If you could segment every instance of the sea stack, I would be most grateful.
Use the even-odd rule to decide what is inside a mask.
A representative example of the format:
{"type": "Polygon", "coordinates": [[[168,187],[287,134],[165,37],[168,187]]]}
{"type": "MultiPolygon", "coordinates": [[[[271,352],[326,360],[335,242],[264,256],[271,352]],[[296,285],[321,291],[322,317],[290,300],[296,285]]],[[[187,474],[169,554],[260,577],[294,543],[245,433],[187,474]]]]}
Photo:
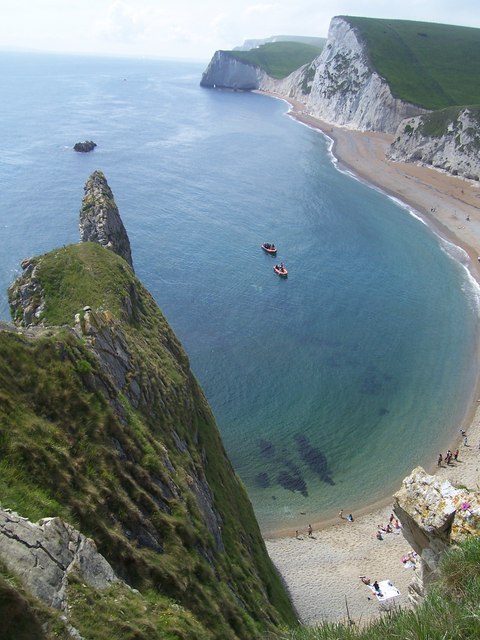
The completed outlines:
{"type": "Polygon", "coordinates": [[[95,242],[111,250],[123,258],[133,270],[133,265],[129,238],[120,216],[111,190],[104,175],[101,171],[95,171],[87,180],[84,188],[85,194],[82,201],[79,226],[81,242],[95,242]]]}

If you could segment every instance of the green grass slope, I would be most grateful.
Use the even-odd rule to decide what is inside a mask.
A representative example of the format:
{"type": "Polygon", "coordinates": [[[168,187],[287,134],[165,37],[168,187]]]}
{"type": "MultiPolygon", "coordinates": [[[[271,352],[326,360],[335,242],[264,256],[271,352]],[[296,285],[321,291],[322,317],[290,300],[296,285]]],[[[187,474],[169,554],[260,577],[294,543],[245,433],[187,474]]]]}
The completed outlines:
{"type": "Polygon", "coordinates": [[[309,63],[321,53],[323,47],[318,47],[310,44],[295,42],[289,42],[284,41],[280,42],[267,43],[249,51],[230,51],[226,52],[231,56],[244,62],[260,67],[270,76],[277,79],[284,78],[297,69],[305,64],[309,63]]]}
{"type": "Polygon", "coordinates": [[[373,65],[380,75],[388,81],[394,96],[431,110],[441,109],[450,106],[480,104],[480,29],[421,22],[342,16],[345,20],[358,29],[367,47],[373,65]]]}
{"type": "Polygon", "coordinates": [[[150,294],[121,258],[97,244],[85,243],[59,249],[36,259],[38,279],[45,293],[44,325],[65,325],[44,330],[34,340],[10,331],[0,331],[0,503],[33,520],[58,515],[93,539],[121,578],[140,591],[140,595],[110,591],[100,594],[86,593],[82,584],[72,586],[72,619],[82,635],[92,640],[115,638],[143,640],[159,638],[250,639],[264,637],[266,630],[295,619],[288,598],[266,552],[251,505],[228,460],[208,404],[190,370],[187,357],[150,294]],[[71,330],[74,315],[86,305],[101,309],[112,333],[123,332],[134,367],[134,378],[142,392],[135,407],[113,387],[95,356],[71,330]],[[199,509],[192,479],[206,477],[212,493],[214,508],[220,515],[224,549],[219,548],[199,509]]]}

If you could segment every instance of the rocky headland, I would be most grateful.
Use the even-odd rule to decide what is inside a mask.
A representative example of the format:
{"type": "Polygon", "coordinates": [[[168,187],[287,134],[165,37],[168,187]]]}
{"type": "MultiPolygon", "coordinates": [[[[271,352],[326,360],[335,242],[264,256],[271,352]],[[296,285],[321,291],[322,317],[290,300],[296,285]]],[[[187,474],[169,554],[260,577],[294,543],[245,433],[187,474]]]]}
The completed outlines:
{"type": "MultiPolygon", "coordinates": [[[[345,16],[336,16],[331,21],[327,41],[320,55],[311,62],[299,68],[286,77],[279,79],[272,78],[261,67],[238,60],[230,51],[217,51],[203,74],[200,84],[205,87],[228,88],[239,90],[259,90],[300,104],[304,114],[321,120],[324,124],[356,130],[390,134],[392,145],[387,157],[396,161],[420,163],[471,179],[478,180],[478,108],[457,108],[453,110],[436,111],[398,96],[384,76],[377,69],[372,59],[370,48],[359,21],[345,16]]],[[[422,23],[418,23],[418,37],[429,35],[422,32],[422,23]]]]}
{"type": "Polygon", "coordinates": [[[62,629],[61,637],[88,638],[103,628],[108,637],[149,638],[256,638],[295,618],[290,602],[268,556],[249,501],[228,460],[208,404],[191,371],[186,354],[153,299],[133,274],[129,241],[104,175],[96,171],[87,181],[80,216],[81,242],[23,262],[23,273],[8,291],[15,324],[0,327],[0,421],[9,427],[1,437],[2,486],[0,520],[0,592],[7,594],[0,604],[3,628],[17,625],[20,613],[41,640],[62,629]]]}

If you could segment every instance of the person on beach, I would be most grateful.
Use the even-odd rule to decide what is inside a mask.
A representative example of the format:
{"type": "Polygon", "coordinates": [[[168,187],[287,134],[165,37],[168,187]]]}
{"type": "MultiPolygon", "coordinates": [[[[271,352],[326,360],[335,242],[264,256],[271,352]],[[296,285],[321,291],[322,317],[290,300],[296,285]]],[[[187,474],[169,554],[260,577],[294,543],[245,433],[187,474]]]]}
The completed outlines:
{"type": "Polygon", "coordinates": [[[350,522],[353,522],[354,520],[353,515],[351,513],[347,516],[347,520],[350,522]]]}
{"type": "Polygon", "coordinates": [[[369,586],[371,583],[371,579],[366,577],[367,576],[359,576],[359,577],[364,584],[369,586]]]}
{"type": "MultiPolygon", "coordinates": [[[[338,516],[342,519],[344,518],[343,513],[343,509],[341,509],[338,515],[340,515],[338,516]]],[[[479,449],[480,447],[480,441],[479,443],[479,449]]]]}
{"type": "Polygon", "coordinates": [[[449,465],[452,457],[452,453],[450,449],[448,449],[445,456],[445,461],[447,465],[449,465]]]}
{"type": "Polygon", "coordinates": [[[441,452],[438,457],[437,466],[440,467],[442,466],[443,457],[441,452]]]}
{"type": "Polygon", "coordinates": [[[376,579],[372,585],[375,590],[377,596],[381,596],[383,595],[381,591],[377,580],[376,579]]]}
{"type": "Polygon", "coordinates": [[[458,461],[459,449],[458,449],[454,452],[453,457],[453,459],[456,461],[458,461]]]}
{"type": "Polygon", "coordinates": [[[312,537],[313,535],[313,530],[311,524],[309,524],[308,527],[308,537],[312,537]]]}

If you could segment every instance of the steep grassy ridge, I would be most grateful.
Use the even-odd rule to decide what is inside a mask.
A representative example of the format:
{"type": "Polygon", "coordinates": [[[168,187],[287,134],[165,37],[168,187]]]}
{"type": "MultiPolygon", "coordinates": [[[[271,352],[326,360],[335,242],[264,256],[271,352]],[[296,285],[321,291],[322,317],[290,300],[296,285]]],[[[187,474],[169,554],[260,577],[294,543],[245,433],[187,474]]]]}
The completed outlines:
{"type": "Polygon", "coordinates": [[[388,81],[394,96],[431,110],[441,109],[450,106],[480,104],[480,29],[439,24],[398,20],[387,20],[344,16],[345,20],[358,29],[367,46],[372,63],[378,73],[388,81]]]}
{"type": "Polygon", "coordinates": [[[112,590],[100,596],[84,593],[82,585],[72,586],[72,618],[80,631],[93,640],[107,638],[258,638],[277,624],[294,621],[292,609],[266,551],[246,493],[232,470],[207,403],[189,368],[187,357],[151,296],[122,259],[97,244],[86,243],[63,248],[35,259],[37,280],[45,293],[44,325],[68,325],[41,330],[35,340],[6,330],[0,333],[0,503],[33,520],[57,514],[94,539],[119,576],[141,591],[140,597],[112,590]],[[123,389],[119,390],[86,343],[71,330],[75,313],[81,312],[83,326],[86,321],[82,309],[86,305],[104,310],[93,315],[98,333],[117,341],[128,356],[129,368],[123,389]],[[144,612],[142,625],[135,625],[138,610],[144,612]]]}
{"type": "Polygon", "coordinates": [[[270,76],[277,79],[284,78],[297,69],[305,64],[309,63],[321,53],[322,48],[307,44],[296,42],[276,42],[272,43],[267,43],[249,51],[229,51],[228,54],[237,59],[257,66],[261,68],[270,76]]]}

